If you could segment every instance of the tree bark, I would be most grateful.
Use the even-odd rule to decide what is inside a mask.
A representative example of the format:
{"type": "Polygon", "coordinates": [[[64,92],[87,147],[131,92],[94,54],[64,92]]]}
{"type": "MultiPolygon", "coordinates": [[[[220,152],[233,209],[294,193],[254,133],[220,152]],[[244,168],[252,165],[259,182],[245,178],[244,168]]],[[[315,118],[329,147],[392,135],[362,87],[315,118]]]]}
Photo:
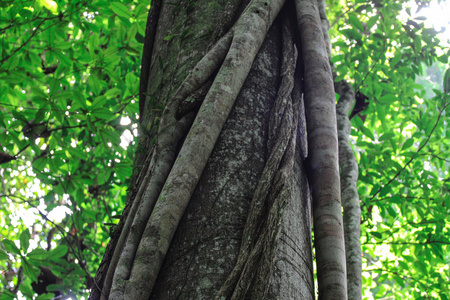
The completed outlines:
{"type": "MultiPolygon", "coordinates": [[[[186,1],[175,3],[158,1],[152,6],[156,11],[150,13],[149,22],[158,26],[149,28],[142,69],[146,74],[141,75],[141,135],[136,157],[133,184],[126,209],[96,277],[96,285],[90,299],[117,299],[314,299],[311,230],[311,199],[306,167],[306,156],[313,163],[320,162],[319,170],[331,170],[325,175],[312,171],[313,196],[316,208],[315,221],[320,293],[326,300],[329,294],[345,300],[345,257],[329,252],[329,247],[343,251],[342,216],[340,216],[339,174],[337,170],[337,138],[334,107],[323,115],[324,111],[313,109],[333,103],[334,85],[325,84],[322,90],[327,96],[325,102],[314,101],[314,84],[309,80],[316,75],[328,77],[328,73],[310,73],[310,63],[328,66],[324,72],[330,72],[328,61],[307,54],[310,43],[326,56],[326,48],[305,38],[310,21],[298,2],[296,18],[293,0],[281,13],[285,0],[219,1],[186,1]],[[324,204],[333,207],[323,214],[324,198],[316,192],[323,185],[318,178],[323,177],[326,189],[330,188],[334,195],[324,204]],[[323,152],[313,138],[336,140],[333,147],[323,152]],[[313,122],[319,118],[326,118],[330,134],[326,133],[313,122]],[[321,227],[330,212],[337,226],[321,227]],[[306,126],[311,145],[307,145],[306,126]],[[336,159],[326,161],[323,155],[336,159]],[[302,95],[306,96],[306,112],[302,95]],[[340,280],[344,275],[344,285],[340,280]]],[[[311,15],[319,21],[318,10],[311,15]]]]}

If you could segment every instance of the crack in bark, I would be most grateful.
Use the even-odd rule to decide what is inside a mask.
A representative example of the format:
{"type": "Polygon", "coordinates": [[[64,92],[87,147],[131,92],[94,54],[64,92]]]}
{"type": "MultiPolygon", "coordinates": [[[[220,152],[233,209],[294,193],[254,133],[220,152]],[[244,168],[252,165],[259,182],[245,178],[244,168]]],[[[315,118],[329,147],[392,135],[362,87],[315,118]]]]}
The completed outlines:
{"type": "MultiPolygon", "coordinates": [[[[151,7],[148,15],[146,27],[145,37],[142,60],[141,67],[140,81],[139,92],[139,115],[143,116],[147,96],[145,94],[148,87],[148,81],[149,75],[154,42],[156,34],[156,29],[158,24],[159,18],[162,2],[162,0],[153,0],[151,3],[151,7]]],[[[142,122],[142,119],[139,120],[142,122]]]]}

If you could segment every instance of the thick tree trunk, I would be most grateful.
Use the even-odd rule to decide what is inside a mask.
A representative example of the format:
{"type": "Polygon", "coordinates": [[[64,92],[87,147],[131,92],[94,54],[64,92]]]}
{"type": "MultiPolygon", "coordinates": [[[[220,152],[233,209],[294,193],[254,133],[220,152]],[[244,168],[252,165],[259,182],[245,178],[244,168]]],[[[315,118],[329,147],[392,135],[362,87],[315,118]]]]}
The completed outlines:
{"type": "MultiPolygon", "coordinates": [[[[238,256],[243,231],[253,196],[267,159],[267,142],[270,114],[279,86],[281,55],[281,27],[279,19],[270,30],[219,138],[178,229],[157,280],[151,299],[213,299],[233,268],[238,256]]],[[[308,223],[308,201],[302,161],[299,155],[296,164],[298,180],[291,179],[295,182],[295,196],[288,205],[287,213],[283,219],[283,228],[280,238],[282,242],[277,255],[275,268],[277,276],[273,276],[269,293],[278,299],[292,299],[303,293],[306,299],[312,298],[313,291],[312,278],[310,229],[308,223]],[[309,266],[304,264],[305,260],[309,262],[309,266]]]]}
{"type": "MultiPolygon", "coordinates": [[[[326,157],[336,159],[328,163],[320,149],[308,148],[307,144],[302,82],[304,76],[309,95],[314,88],[308,79],[327,71],[323,78],[331,75],[328,68],[309,74],[311,62],[324,64],[323,57],[305,64],[303,54],[314,47],[327,55],[324,43],[308,47],[300,44],[311,42],[304,29],[311,23],[321,27],[316,2],[310,2],[312,19],[301,17],[304,12],[301,8],[296,19],[294,2],[280,0],[180,1],[176,4],[153,0],[149,23],[145,47],[143,63],[141,82],[141,135],[135,165],[133,184],[126,209],[96,277],[97,288],[91,293],[91,299],[265,299],[314,299],[311,232],[311,201],[305,161],[309,150],[318,164],[311,172],[315,189],[320,188],[318,173],[327,170],[326,195],[319,194],[315,220],[322,228],[331,214],[333,225],[315,233],[321,247],[319,257],[329,266],[319,265],[319,288],[325,296],[329,293],[337,295],[337,299],[345,299],[345,256],[325,250],[331,246],[343,252],[342,217],[340,211],[339,178],[337,167],[337,138],[334,109],[327,111],[326,122],[317,124],[313,121],[321,116],[309,112],[311,139],[326,131],[326,138],[335,148],[325,150],[326,157]],[[324,214],[323,207],[331,204],[333,210],[324,214]],[[303,49],[297,60],[297,47],[303,49]]],[[[334,86],[327,83],[323,91],[327,99],[311,98],[309,106],[322,112],[333,104],[334,86]]]]}

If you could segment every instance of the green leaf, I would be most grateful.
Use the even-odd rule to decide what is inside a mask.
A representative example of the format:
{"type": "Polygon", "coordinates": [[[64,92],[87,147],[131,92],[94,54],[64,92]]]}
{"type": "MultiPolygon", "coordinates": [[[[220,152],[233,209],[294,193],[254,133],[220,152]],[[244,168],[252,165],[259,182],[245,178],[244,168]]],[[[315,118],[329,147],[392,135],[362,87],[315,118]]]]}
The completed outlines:
{"type": "MultiPolygon", "coordinates": [[[[40,295],[35,299],[38,300],[50,300],[55,299],[55,294],[53,293],[45,293],[40,295]]],[[[48,292],[48,287],[47,290],[48,292]]]]}
{"type": "Polygon", "coordinates": [[[342,30],[342,33],[348,37],[350,39],[352,39],[358,41],[362,41],[362,36],[356,29],[352,28],[348,29],[346,29],[342,30]]]}
{"type": "Polygon", "coordinates": [[[375,138],[373,134],[367,127],[363,126],[360,128],[361,130],[364,134],[365,135],[373,141],[375,141],[375,138]]]}
{"type": "Polygon", "coordinates": [[[382,235],[378,232],[374,231],[375,232],[371,232],[372,236],[373,236],[378,239],[382,239],[382,235]]]}
{"type": "Polygon", "coordinates": [[[31,260],[43,260],[48,259],[49,255],[49,252],[44,250],[40,248],[35,248],[37,249],[34,249],[30,252],[27,254],[27,258],[31,260]]]}
{"type": "Polygon", "coordinates": [[[405,283],[403,279],[399,276],[395,274],[394,273],[394,278],[395,280],[400,286],[404,287],[405,285],[405,283]]]}
{"type": "Polygon", "coordinates": [[[116,88],[111,88],[113,89],[109,89],[104,95],[107,99],[114,98],[120,95],[123,92],[120,89],[116,88]]]}
{"type": "Polygon", "coordinates": [[[90,108],[90,110],[94,110],[99,108],[103,108],[107,100],[108,99],[104,96],[99,96],[95,98],[90,108]]]}
{"type": "Polygon", "coordinates": [[[106,183],[108,181],[112,171],[111,169],[107,169],[99,172],[97,179],[97,183],[98,185],[102,185],[106,183]]]}
{"type": "Polygon", "coordinates": [[[33,123],[37,124],[44,120],[46,113],[48,110],[45,105],[44,107],[38,110],[33,120],[33,123]]]}
{"type": "Polygon", "coordinates": [[[128,89],[132,92],[136,90],[137,90],[138,79],[134,74],[130,73],[128,73],[125,78],[126,85],[128,89]]]}
{"type": "Polygon", "coordinates": [[[392,94],[386,94],[382,96],[379,99],[380,102],[383,103],[389,104],[393,103],[398,100],[396,96],[392,94]]]}
{"type": "Polygon", "coordinates": [[[392,59],[391,59],[389,63],[391,67],[393,67],[400,61],[402,57],[401,53],[396,54],[392,59]]]}
{"type": "Polygon", "coordinates": [[[88,81],[89,85],[91,88],[94,94],[95,95],[99,95],[101,91],[101,85],[100,81],[97,76],[96,76],[93,74],[92,73],[90,77],[89,75],[89,79],[88,81]]]}
{"type": "Polygon", "coordinates": [[[448,68],[445,73],[444,78],[443,87],[444,85],[444,92],[446,96],[450,91],[450,68],[448,68]]]}
{"type": "Polygon", "coordinates": [[[401,150],[404,150],[409,148],[414,144],[414,140],[413,138],[409,138],[408,141],[407,139],[403,145],[401,150]]]}
{"type": "MultiPolygon", "coordinates": [[[[54,53],[56,57],[62,64],[62,66],[70,66],[72,62],[70,58],[66,55],[59,51],[55,51],[54,53]]],[[[59,72],[61,73],[61,69],[59,72]]],[[[60,68],[59,65],[58,68],[60,68]]]]}
{"type": "MultiPolygon", "coordinates": [[[[390,191],[392,190],[390,185],[386,185],[388,186],[385,186],[380,190],[379,195],[381,197],[385,197],[388,193],[392,192],[390,191]]],[[[394,216],[392,215],[396,213],[392,210],[392,208],[388,206],[387,209],[387,210],[391,216],[394,216]]]]}
{"type": "Polygon", "coordinates": [[[392,84],[390,84],[383,82],[379,82],[379,84],[383,89],[385,91],[395,94],[395,89],[392,84]]]}
{"type": "Polygon", "coordinates": [[[108,120],[114,116],[110,110],[106,108],[102,107],[103,108],[98,108],[91,111],[92,115],[97,118],[101,119],[108,120]]]}
{"type": "Polygon", "coordinates": [[[27,251],[29,247],[29,241],[31,237],[31,235],[28,229],[26,229],[21,233],[20,238],[20,244],[21,248],[25,254],[27,251]]]}
{"type": "Polygon", "coordinates": [[[51,251],[51,259],[56,259],[64,256],[68,251],[68,246],[66,245],[60,245],[51,251]]]}
{"type": "Polygon", "coordinates": [[[31,280],[32,281],[36,281],[39,274],[39,272],[38,268],[29,263],[27,260],[23,259],[22,260],[22,265],[24,272],[24,274],[28,276],[31,280]]]}
{"type": "Polygon", "coordinates": [[[391,132],[388,132],[386,133],[379,137],[381,138],[377,139],[380,141],[389,141],[396,136],[395,135],[395,134],[391,132]]]}
{"type": "Polygon", "coordinates": [[[3,260],[5,260],[9,258],[9,257],[5,251],[1,249],[0,250],[0,261],[3,260]]]}
{"type": "Polygon", "coordinates": [[[131,18],[132,16],[131,12],[130,12],[129,8],[122,3],[118,2],[112,2],[110,5],[110,7],[113,12],[119,16],[126,18],[131,18]]]}
{"type": "Polygon", "coordinates": [[[88,157],[85,155],[87,154],[75,148],[68,148],[67,152],[68,151],[70,155],[70,156],[74,156],[79,158],[81,160],[87,160],[88,157]]]}
{"type": "Polygon", "coordinates": [[[449,57],[446,55],[440,55],[442,56],[438,56],[437,59],[438,61],[444,64],[447,64],[448,60],[449,57]]]}
{"type": "Polygon", "coordinates": [[[380,17],[378,16],[380,15],[378,15],[371,17],[367,22],[367,30],[369,30],[376,24],[380,17]]]}
{"type": "MultiPolygon", "coordinates": [[[[10,300],[17,299],[16,294],[11,293],[9,290],[6,289],[2,291],[2,294],[0,294],[0,300],[10,300]]],[[[0,5],[1,7],[1,3],[0,1],[0,5]]]]}
{"type": "Polygon", "coordinates": [[[47,287],[47,291],[52,292],[59,291],[63,290],[64,286],[57,284],[49,284],[47,287]]]}
{"type": "Polygon", "coordinates": [[[36,1],[38,5],[46,8],[50,11],[55,15],[57,14],[57,10],[58,6],[56,2],[51,0],[38,0],[36,1]]]}
{"type": "MultiPolygon", "coordinates": [[[[128,41],[133,41],[138,31],[138,29],[136,23],[134,23],[130,28],[129,26],[127,33],[128,41]]],[[[137,53],[136,52],[137,56],[139,53],[140,52],[136,51],[137,53]]]]}
{"type": "Polygon", "coordinates": [[[362,32],[364,31],[364,28],[361,22],[358,17],[354,13],[350,13],[349,16],[349,21],[351,25],[352,25],[362,32]]]}
{"type": "Polygon", "coordinates": [[[5,240],[2,240],[2,245],[3,243],[4,247],[7,252],[19,255],[21,254],[20,251],[20,250],[15,244],[15,243],[7,239],[3,239],[5,240]]]}

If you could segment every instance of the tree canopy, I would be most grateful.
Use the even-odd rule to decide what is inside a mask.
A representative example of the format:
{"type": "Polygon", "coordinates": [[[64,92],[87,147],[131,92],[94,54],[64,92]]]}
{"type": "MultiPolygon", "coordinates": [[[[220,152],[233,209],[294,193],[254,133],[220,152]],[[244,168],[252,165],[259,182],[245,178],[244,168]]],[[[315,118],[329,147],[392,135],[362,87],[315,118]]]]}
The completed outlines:
{"type": "MultiPolygon", "coordinates": [[[[41,286],[39,299],[52,299],[55,291],[79,296],[87,294],[109,238],[125,204],[128,185],[132,176],[134,155],[140,151],[136,146],[139,107],[138,102],[139,77],[143,44],[149,6],[148,1],[40,1],[8,1],[0,4],[0,147],[0,173],[2,184],[0,195],[0,266],[3,275],[0,279],[1,299],[13,299],[21,295],[32,299],[37,291],[38,277],[52,280],[41,286]],[[49,268],[54,276],[44,275],[49,268]]],[[[428,298],[445,299],[450,298],[449,247],[449,188],[450,139],[446,109],[450,102],[450,73],[448,69],[449,46],[436,29],[426,27],[421,13],[429,2],[381,1],[335,1],[328,2],[327,14],[331,24],[331,60],[337,81],[347,80],[356,92],[356,110],[361,109],[360,115],[352,117],[352,144],[359,166],[358,190],[362,209],[363,292],[366,299],[428,298]]],[[[177,14],[179,6],[173,1],[173,14],[177,14]]],[[[175,33],[164,38],[169,42],[175,33]]]]}

